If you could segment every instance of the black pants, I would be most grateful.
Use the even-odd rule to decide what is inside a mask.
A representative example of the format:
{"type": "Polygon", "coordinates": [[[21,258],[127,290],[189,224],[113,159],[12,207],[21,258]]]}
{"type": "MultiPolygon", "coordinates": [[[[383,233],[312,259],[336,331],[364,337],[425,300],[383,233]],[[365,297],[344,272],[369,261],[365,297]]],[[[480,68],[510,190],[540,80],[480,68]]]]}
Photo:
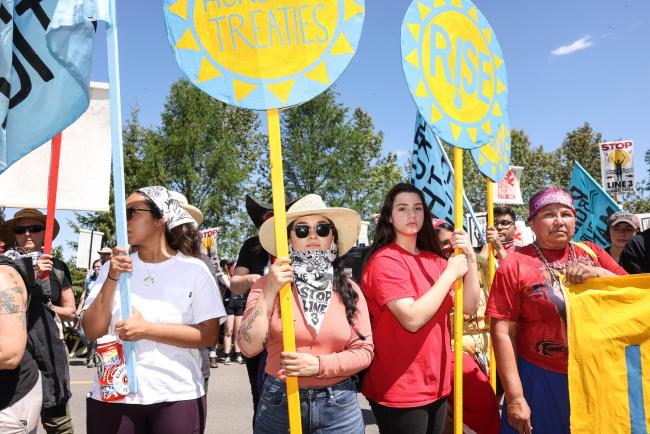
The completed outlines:
{"type": "Polygon", "coordinates": [[[115,403],[107,403],[90,398],[86,398],[86,427],[88,434],[203,434],[205,429],[207,409],[206,396],[196,399],[172,402],[164,402],[146,405],[115,403]]]}
{"type": "Polygon", "coordinates": [[[447,413],[447,399],[446,397],[424,406],[408,408],[397,408],[384,406],[372,401],[369,401],[378,425],[380,434],[442,434],[444,430],[447,413]]]}
{"type": "Polygon", "coordinates": [[[245,362],[252,396],[254,413],[253,414],[253,428],[254,426],[254,422],[256,418],[258,405],[260,397],[260,389],[258,386],[258,375],[261,361],[263,357],[266,357],[266,353],[264,350],[262,353],[257,355],[253,357],[246,357],[245,362]]]}

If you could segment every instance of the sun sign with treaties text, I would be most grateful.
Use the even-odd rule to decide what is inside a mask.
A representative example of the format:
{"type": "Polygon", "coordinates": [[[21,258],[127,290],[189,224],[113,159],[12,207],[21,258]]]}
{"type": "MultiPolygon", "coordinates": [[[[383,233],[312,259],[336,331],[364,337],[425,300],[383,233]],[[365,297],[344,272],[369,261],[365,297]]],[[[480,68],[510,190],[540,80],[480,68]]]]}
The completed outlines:
{"type": "Polygon", "coordinates": [[[302,103],[325,91],[342,74],[355,53],[361,33],[365,11],[364,0],[164,0],[164,10],[169,40],[181,69],[194,84],[210,95],[228,104],[251,109],[263,110],[286,107],[302,103]]]}

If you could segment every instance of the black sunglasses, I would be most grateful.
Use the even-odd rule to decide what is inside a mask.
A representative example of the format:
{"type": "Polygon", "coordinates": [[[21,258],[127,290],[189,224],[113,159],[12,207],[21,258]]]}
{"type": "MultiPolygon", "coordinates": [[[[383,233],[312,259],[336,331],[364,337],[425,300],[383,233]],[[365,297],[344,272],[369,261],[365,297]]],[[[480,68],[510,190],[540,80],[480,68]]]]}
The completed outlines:
{"type": "Polygon", "coordinates": [[[28,231],[31,233],[38,233],[42,232],[45,228],[44,226],[39,224],[34,224],[36,225],[20,226],[14,226],[13,229],[14,234],[24,234],[28,231]]]}
{"type": "MultiPolygon", "coordinates": [[[[319,237],[326,237],[330,235],[331,231],[334,227],[334,225],[329,223],[318,223],[313,227],[319,237]]],[[[312,227],[308,225],[304,224],[297,224],[290,229],[293,230],[298,238],[306,238],[309,234],[312,227]]]]}
{"type": "Polygon", "coordinates": [[[131,219],[133,217],[134,213],[141,212],[152,212],[152,210],[150,209],[143,209],[131,207],[127,207],[129,208],[126,208],[126,215],[127,221],[131,219]]]}
{"type": "Polygon", "coordinates": [[[513,221],[507,220],[501,220],[499,221],[495,221],[495,227],[501,226],[502,227],[507,229],[507,228],[511,227],[514,223],[513,221]]]}

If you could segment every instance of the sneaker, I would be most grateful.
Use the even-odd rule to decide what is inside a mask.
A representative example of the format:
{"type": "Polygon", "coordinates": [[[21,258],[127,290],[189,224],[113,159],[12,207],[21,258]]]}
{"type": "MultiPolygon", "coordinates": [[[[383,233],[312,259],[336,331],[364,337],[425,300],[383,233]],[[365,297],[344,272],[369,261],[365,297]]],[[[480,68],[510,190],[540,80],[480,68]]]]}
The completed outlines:
{"type": "Polygon", "coordinates": [[[231,359],[230,354],[224,354],[223,357],[223,364],[226,365],[230,365],[231,359]]]}
{"type": "Polygon", "coordinates": [[[216,356],[214,357],[209,357],[210,363],[210,367],[213,368],[218,368],[218,361],[216,356]]]}
{"type": "Polygon", "coordinates": [[[241,353],[236,353],[236,360],[235,358],[236,363],[241,364],[245,363],[242,357],[241,353]]]}

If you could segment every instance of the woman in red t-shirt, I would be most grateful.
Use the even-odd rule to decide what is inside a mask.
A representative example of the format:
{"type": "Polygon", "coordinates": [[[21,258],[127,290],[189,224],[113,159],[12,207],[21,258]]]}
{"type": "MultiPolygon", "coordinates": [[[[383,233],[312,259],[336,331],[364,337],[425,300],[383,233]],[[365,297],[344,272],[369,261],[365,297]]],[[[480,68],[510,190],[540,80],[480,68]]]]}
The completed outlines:
{"type": "Polygon", "coordinates": [[[475,312],[479,302],[479,285],[476,258],[467,234],[461,230],[453,231],[452,246],[461,249],[463,253],[445,260],[434,235],[430,212],[425,203],[423,193],[411,184],[399,183],[388,192],[377,223],[374,242],[370,248],[362,280],[362,289],[368,304],[375,347],[375,357],[364,377],[362,392],[369,400],[382,434],[422,434],[439,433],[443,431],[450,385],[452,355],[449,317],[453,304],[450,289],[455,281],[465,276],[464,313],[470,314],[475,312]]]}
{"type": "Polygon", "coordinates": [[[560,277],[563,273],[569,282],[581,284],[592,278],[627,274],[601,247],[589,242],[577,244],[572,242],[575,230],[576,214],[571,194],[555,187],[547,187],[534,194],[529,203],[528,222],[536,238],[535,242],[509,254],[500,264],[491,288],[486,314],[491,318],[491,331],[498,372],[505,391],[504,410],[501,417],[501,434],[524,434],[538,433],[570,434],[570,413],[567,368],[568,355],[566,303],[560,277]]]}

